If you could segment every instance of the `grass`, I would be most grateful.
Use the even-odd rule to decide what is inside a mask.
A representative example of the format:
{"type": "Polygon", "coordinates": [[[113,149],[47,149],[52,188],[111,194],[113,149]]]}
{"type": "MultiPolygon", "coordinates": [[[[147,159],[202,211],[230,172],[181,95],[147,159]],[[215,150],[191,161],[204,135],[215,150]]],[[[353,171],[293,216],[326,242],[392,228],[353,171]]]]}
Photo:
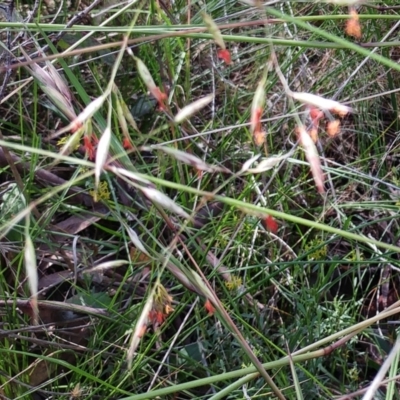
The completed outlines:
{"type": "MultiPolygon", "coordinates": [[[[0,193],[1,279],[0,397],[7,399],[43,398],[66,399],[267,399],[398,398],[398,255],[399,173],[397,165],[397,87],[399,72],[394,32],[400,17],[394,9],[378,10],[370,3],[359,7],[362,30],[361,45],[343,31],[350,10],[327,3],[280,3],[261,9],[233,1],[193,3],[177,0],[173,3],[141,1],[95,7],[88,13],[84,2],[76,9],[40,7],[30,22],[7,16],[0,25],[11,37],[3,42],[13,51],[9,60],[4,49],[1,65],[12,65],[11,73],[1,69],[6,85],[0,101],[0,193]],[[324,132],[326,122],[337,118],[328,112],[321,121],[316,149],[325,177],[325,193],[319,193],[310,169],[317,158],[298,140],[294,129],[302,123],[310,129],[309,110],[285,89],[286,82],[292,92],[304,92],[335,99],[353,108],[355,112],[340,119],[340,133],[331,137],[324,132]],[[204,27],[202,11],[206,11],[219,26],[234,63],[227,65],[218,57],[214,34],[204,27]],[[268,131],[264,144],[255,145],[252,102],[264,76],[261,129],[268,131]],[[173,121],[179,110],[212,92],[211,102],[179,124],[173,121]],[[143,61],[161,91],[168,94],[162,111],[147,90],[157,93],[138,67],[137,58],[143,61]],[[84,110],[89,111],[97,99],[103,99],[81,125],[75,123],[84,110]],[[242,168],[255,168],[265,158],[269,164],[261,173],[246,173],[242,168]],[[123,35],[127,35],[133,57],[123,50],[123,35]],[[66,24],[80,12],[87,15],[72,26],[66,24]],[[20,47],[38,63],[24,62],[20,47]],[[24,33],[23,44],[11,43],[20,31],[24,33]],[[94,146],[95,158],[88,157],[89,146],[94,146]],[[54,102],[54,87],[63,96],[54,102]],[[270,25],[252,22],[272,18],[270,25]],[[47,69],[51,59],[58,73],[47,69]],[[34,59],[39,46],[46,49],[34,59]],[[132,147],[123,146],[128,137],[132,147]],[[249,166],[245,162],[259,155],[249,166]]],[[[24,15],[22,3],[14,6],[24,15]]]]}

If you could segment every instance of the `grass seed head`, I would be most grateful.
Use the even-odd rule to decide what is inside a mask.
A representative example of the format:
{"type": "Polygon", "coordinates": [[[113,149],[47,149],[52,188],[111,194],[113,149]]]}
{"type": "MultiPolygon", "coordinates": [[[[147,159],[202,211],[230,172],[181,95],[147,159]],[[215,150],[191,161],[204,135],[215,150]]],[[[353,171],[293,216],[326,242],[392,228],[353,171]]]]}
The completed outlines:
{"type": "Polygon", "coordinates": [[[227,49],[226,48],[221,32],[217,25],[214,21],[211,16],[206,13],[202,13],[203,20],[209,32],[213,37],[216,44],[223,50],[227,49]]]}
{"type": "Polygon", "coordinates": [[[266,229],[271,232],[275,234],[277,233],[279,227],[277,222],[272,216],[268,215],[261,221],[266,229]]]}
{"type": "Polygon", "coordinates": [[[296,131],[299,137],[300,142],[305,152],[306,157],[309,163],[312,174],[319,193],[324,193],[324,175],[322,171],[320,160],[315,144],[310,136],[304,128],[305,127],[297,127],[296,131]]]}
{"type": "MultiPolygon", "coordinates": [[[[42,89],[48,97],[62,113],[71,121],[76,118],[76,114],[72,104],[72,95],[68,87],[61,76],[52,64],[46,61],[47,69],[40,67],[37,63],[32,63],[30,67],[25,67],[28,71],[39,83],[42,89]]],[[[24,56],[28,61],[33,61],[21,46],[20,50],[24,56]]]]}
{"type": "Polygon", "coordinates": [[[265,143],[266,133],[265,131],[259,130],[255,132],[254,131],[253,138],[254,142],[256,146],[260,147],[261,146],[265,143]]]}
{"type": "Polygon", "coordinates": [[[218,58],[222,59],[227,65],[230,65],[232,62],[231,55],[229,51],[230,50],[224,49],[219,49],[217,53],[218,58]]]}
{"type": "Polygon", "coordinates": [[[111,140],[111,130],[109,126],[107,126],[104,131],[100,139],[97,147],[95,165],[95,188],[98,192],[100,181],[100,176],[109,157],[109,151],[111,140]]]}
{"type": "Polygon", "coordinates": [[[309,134],[314,143],[317,143],[319,138],[318,133],[318,128],[314,127],[312,127],[309,132],[309,134]]]}
{"type": "Polygon", "coordinates": [[[215,313],[215,309],[210,300],[208,299],[207,299],[204,305],[205,308],[209,316],[211,316],[215,313]]]}
{"type": "Polygon", "coordinates": [[[312,107],[309,107],[309,114],[311,121],[311,128],[309,132],[310,136],[315,144],[318,140],[318,134],[319,124],[320,120],[324,117],[324,113],[320,110],[314,106],[310,106],[312,107]]]}
{"type": "Polygon", "coordinates": [[[190,216],[184,211],[182,207],[181,207],[166,195],[158,190],[150,187],[141,187],[140,189],[147,198],[151,201],[157,204],[163,208],[172,212],[185,218],[190,219],[190,216]]]}
{"type": "Polygon", "coordinates": [[[147,67],[142,60],[137,57],[133,56],[136,62],[137,68],[140,76],[146,86],[148,90],[157,101],[161,110],[165,110],[165,105],[164,103],[167,98],[167,95],[161,91],[159,87],[155,83],[150,72],[147,67]]]}
{"type": "Polygon", "coordinates": [[[347,35],[354,37],[357,39],[361,39],[362,35],[361,25],[357,11],[351,8],[350,13],[351,18],[346,22],[346,26],[345,30],[347,35]]]}
{"type": "Polygon", "coordinates": [[[332,121],[328,121],[326,126],[326,130],[327,134],[331,137],[335,137],[336,135],[340,133],[340,120],[336,120],[332,121]]]}
{"type": "Polygon", "coordinates": [[[176,123],[180,123],[189,118],[193,115],[197,113],[209,104],[213,100],[214,96],[213,94],[210,94],[197,100],[187,105],[178,112],[174,119],[176,123]]]}
{"type": "Polygon", "coordinates": [[[331,99],[327,99],[321,96],[320,96],[305,92],[291,92],[291,95],[294,99],[299,101],[310,106],[312,106],[321,110],[326,110],[343,117],[352,111],[351,107],[346,106],[341,103],[331,99]]]}

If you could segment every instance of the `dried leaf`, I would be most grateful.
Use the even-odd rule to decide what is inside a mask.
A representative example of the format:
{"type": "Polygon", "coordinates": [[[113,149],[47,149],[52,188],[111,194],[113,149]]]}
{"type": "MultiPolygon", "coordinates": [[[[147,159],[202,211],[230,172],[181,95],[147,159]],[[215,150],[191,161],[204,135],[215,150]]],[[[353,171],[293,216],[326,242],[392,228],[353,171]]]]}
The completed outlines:
{"type": "MultiPolygon", "coordinates": [[[[58,285],[74,277],[73,273],[71,271],[67,270],[68,271],[61,271],[49,274],[44,275],[39,279],[38,284],[38,289],[39,291],[46,290],[46,288],[50,288],[58,285]]],[[[62,238],[65,240],[65,237],[62,238]]]]}

